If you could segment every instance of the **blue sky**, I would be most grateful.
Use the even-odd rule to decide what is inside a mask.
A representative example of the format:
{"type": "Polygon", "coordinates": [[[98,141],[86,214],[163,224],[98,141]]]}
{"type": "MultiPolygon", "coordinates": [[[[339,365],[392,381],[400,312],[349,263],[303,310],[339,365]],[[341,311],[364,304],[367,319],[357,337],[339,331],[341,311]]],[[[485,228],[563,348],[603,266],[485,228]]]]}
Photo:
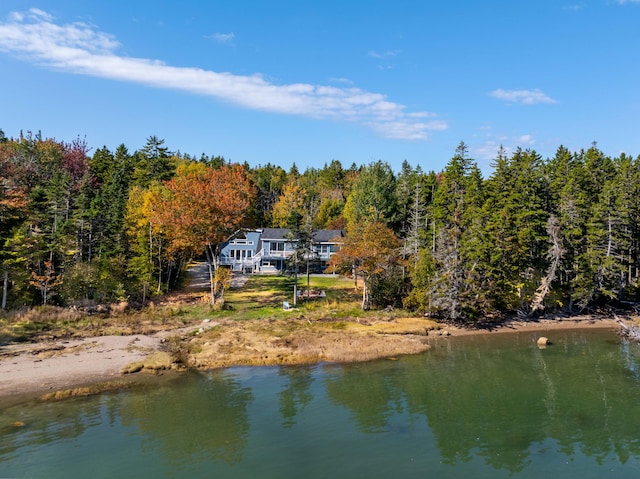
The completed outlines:
{"type": "Polygon", "coordinates": [[[487,175],[500,144],[510,151],[519,146],[551,157],[561,143],[572,150],[587,149],[594,140],[607,155],[640,155],[640,0],[432,1],[333,0],[211,1],[191,0],[1,0],[0,9],[0,127],[7,136],[17,136],[21,130],[42,131],[43,136],[68,141],[81,136],[95,149],[104,145],[113,150],[122,142],[132,151],[142,147],[151,134],[163,139],[167,148],[198,156],[204,152],[254,166],[271,162],[288,169],[294,161],[301,170],[338,159],[346,166],[383,160],[398,170],[403,159],[426,170],[442,170],[462,140],[487,175]]]}

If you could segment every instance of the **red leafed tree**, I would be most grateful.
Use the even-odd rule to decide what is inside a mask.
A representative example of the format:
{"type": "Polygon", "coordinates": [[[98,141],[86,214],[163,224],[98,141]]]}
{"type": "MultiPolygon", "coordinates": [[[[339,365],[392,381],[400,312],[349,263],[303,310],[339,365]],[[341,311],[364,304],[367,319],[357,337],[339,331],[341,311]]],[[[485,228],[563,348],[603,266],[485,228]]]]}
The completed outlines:
{"type": "Polygon", "coordinates": [[[392,230],[380,222],[376,221],[368,221],[355,228],[345,239],[340,249],[330,260],[329,267],[344,271],[351,271],[354,275],[363,277],[363,287],[362,310],[368,310],[371,306],[371,300],[370,293],[374,282],[392,268],[400,263],[400,247],[401,243],[392,230]]]}
{"type": "Polygon", "coordinates": [[[204,247],[209,267],[211,290],[211,303],[215,305],[217,293],[222,290],[218,285],[219,248],[222,242],[241,225],[255,192],[241,165],[225,165],[216,169],[198,165],[198,167],[186,169],[164,183],[163,201],[155,208],[151,221],[162,228],[170,242],[170,248],[179,251],[197,251],[204,247]]]}
{"type": "Polygon", "coordinates": [[[82,178],[88,170],[88,154],[90,149],[87,145],[85,140],[78,138],[69,144],[64,144],[64,154],[62,164],[64,170],[68,172],[74,189],[78,187],[82,178]]]}

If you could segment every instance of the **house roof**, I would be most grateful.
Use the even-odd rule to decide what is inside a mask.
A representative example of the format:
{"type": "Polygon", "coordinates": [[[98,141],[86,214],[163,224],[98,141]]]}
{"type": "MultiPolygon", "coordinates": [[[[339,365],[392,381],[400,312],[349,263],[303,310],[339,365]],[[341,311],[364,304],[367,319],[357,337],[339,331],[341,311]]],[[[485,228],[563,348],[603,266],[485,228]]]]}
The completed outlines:
{"type": "Polygon", "coordinates": [[[285,228],[263,228],[262,231],[261,238],[262,240],[281,239],[289,239],[288,236],[290,234],[290,230],[285,228]]]}
{"type": "Polygon", "coordinates": [[[313,232],[312,237],[314,242],[321,243],[326,243],[333,242],[334,239],[340,237],[340,238],[345,236],[344,231],[340,230],[330,230],[324,229],[322,230],[317,230],[313,232]]]}
{"type": "Polygon", "coordinates": [[[226,239],[223,243],[223,247],[236,239],[245,238],[248,240],[252,240],[256,242],[260,241],[260,231],[255,229],[242,228],[236,231],[226,239]]]}
{"type": "MultiPolygon", "coordinates": [[[[261,236],[261,240],[290,240],[290,229],[284,228],[263,228],[261,236]]],[[[324,229],[314,231],[312,235],[313,241],[319,243],[325,243],[332,242],[336,237],[345,237],[344,231],[340,230],[328,230],[324,229]]]]}

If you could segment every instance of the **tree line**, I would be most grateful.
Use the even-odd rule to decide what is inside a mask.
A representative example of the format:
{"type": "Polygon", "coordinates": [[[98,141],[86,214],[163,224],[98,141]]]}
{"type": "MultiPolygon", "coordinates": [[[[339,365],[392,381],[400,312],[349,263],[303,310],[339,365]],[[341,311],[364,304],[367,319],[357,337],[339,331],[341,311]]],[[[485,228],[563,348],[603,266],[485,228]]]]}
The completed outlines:
{"type": "Polygon", "coordinates": [[[298,232],[319,229],[343,229],[348,232],[342,248],[334,257],[329,268],[359,277],[363,295],[363,308],[399,306],[453,321],[477,321],[490,314],[538,315],[550,310],[574,313],[609,304],[637,301],[640,252],[640,157],[607,156],[594,144],[575,153],[560,145],[554,157],[544,159],[534,150],[497,151],[492,173],[486,179],[462,142],[442,172],[426,171],[405,161],[397,173],[384,160],[346,167],[335,159],[320,168],[308,167],[301,173],[295,164],[288,171],[277,165],[234,164],[219,156],[193,156],[169,151],[163,140],[151,135],[142,149],[130,153],[124,144],[111,151],[105,146],[94,151],[80,138],[69,143],[28,133],[9,139],[0,129],[0,265],[3,310],[47,304],[71,305],[121,301],[140,302],[178,288],[187,263],[195,256],[206,257],[210,265],[212,302],[223,295],[229,273],[216,265],[219,245],[239,227],[286,227],[298,232]]]}

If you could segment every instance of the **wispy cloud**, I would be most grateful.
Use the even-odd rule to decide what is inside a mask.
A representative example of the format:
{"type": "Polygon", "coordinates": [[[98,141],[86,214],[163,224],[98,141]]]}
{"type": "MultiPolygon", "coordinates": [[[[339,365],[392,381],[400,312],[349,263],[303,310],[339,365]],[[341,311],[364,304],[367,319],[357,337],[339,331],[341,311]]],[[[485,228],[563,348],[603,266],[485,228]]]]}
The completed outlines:
{"type": "Polygon", "coordinates": [[[232,32],[228,33],[215,33],[211,35],[207,36],[207,38],[210,38],[220,43],[232,43],[235,38],[235,34],[232,32]]]}
{"type": "Polygon", "coordinates": [[[331,77],[333,78],[329,78],[329,81],[333,83],[353,85],[354,83],[353,81],[347,78],[341,77],[331,77]]]}
{"type": "Polygon", "coordinates": [[[524,134],[526,135],[522,135],[517,138],[517,143],[519,146],[526,147],[532,146],[535,144],[535,140],[533,136],[529,134],[524,134]]]}
{"type": "Polygon", "coordinates": [[[368,52],[368,56],[378,59],[385,59],[397,56],[398,55],[403,52],[400,50],[392,50],[388,51],[381,52],[375,51],[370,51],[368,52]]]}
{"type": "Polygon", "coordinates": [[[575,11],[575,12],[583,10],[586,6],[583,2],[579,2],[579,3],[572,4],[570,5],[566,5],[561,8],[564,10],[571,11],[575,11]]]}
{"type": "Polygon", "coordinates": [[[617,2],[620,6],[621,5],[629,3],[640,3],[640,0],[617,0],[616,4],[617,2]]]}
{"type": "Polygon", "coordinates": [[[439,120],[432,120],[434,121],[409,123],[405,121],[390,121],[382,123],[372,122],[366,125],[382,137],[392,139],[416,140],[420,140],[424,139],[424,132],[428,130],[431,131],[445,131],[448,127],[446,122],[439,120]]]}
{"type": "Polygon", "coordinates": [[[541,103],[556,103],[556,100],[550,97],[540,90],[539,89],[531,90],[510,90],[498,89],[491,92],[489,96],[512,103],[518,103],[527,105],[531,105],[541,103]]]}
{"type": "Polygon", "coordinates": [[[303,83],[287,84],[276,84],[257,74],[246,76],[197,68],[174,67],[157,60],[120,56],[116,52],[120,44],[113,36],[85,23],[56,24],[52,16],[40,10],[32,9],[27,12],[10,14],[6,23],[0,23],[0,50],[41,66],[60,71],[183,91],[219,99],[249,109],[354,123],[366,126],[386,138],[409,140],[426,140],[431,132],[447,129],[447,123],[438,120],[422,121],[425,117],[434,115],[426,112],[407,112],[405,105],[389,101],[384,94],[370,92],[354,87],[336,87],[303,83]]]}

